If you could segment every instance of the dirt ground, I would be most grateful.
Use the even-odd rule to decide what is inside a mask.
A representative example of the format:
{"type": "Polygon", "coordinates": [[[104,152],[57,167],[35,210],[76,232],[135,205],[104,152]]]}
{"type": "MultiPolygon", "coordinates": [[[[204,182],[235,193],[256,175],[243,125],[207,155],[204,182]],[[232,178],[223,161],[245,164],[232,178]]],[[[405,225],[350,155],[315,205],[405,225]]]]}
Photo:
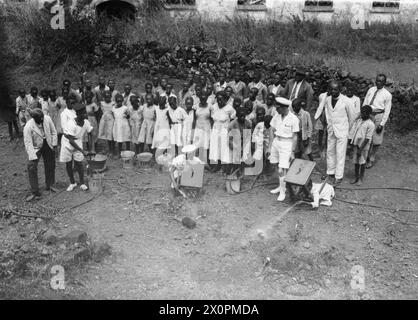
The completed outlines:
{"type": "MultiPolygon", "coordinates": [[[[89,202],[70,212],[58,214],[49,224],[60,232],[76,229],[86,231],[93,240],[108,243],[112,248],[112,255],[101,263],[92,263],[75,275],[66,290],[74,298],[115,299],[418,299],[418,222],[417,213],[384,210],[334,201],[332,208],[322,207],[315,211],[307,207],[278,203],[275,196],[269,195],[269,186],[261,186],[236,196],[228,195],[225,190],[225,176],[205,172],[203,193],[196,198],[187,200],[174,196],[170,189],[168,175],[154,167],[123,169],[120,160],[109,160],[102,191],[89,202]],[[357,265],[365,269],[365,291],[358,291],[351,288],[352,268],[357,265]],[[194,218],[198,225],[193,229],[186,228],[178,221],[186,216],[194,218]]],[[[405,187],[418,189],[418,165],[416,156],[418,132],[402,136],[389,132],[377,166],[367,171],[364,187],[405,187]]],[[[22,139],[10,143],[3,123],[0,132],[0,158],[1,204],[21,202],[29,192],[26,168],[26,157],[22,139]]],[[[416,194],[404,191],[374,190],[357,191],[337,190],[336,199],[355,201],[384,206],[390,208],[418,209],[416,194]]],[[[44,192],[42,202],[55,207],[65,208],[89,199],[95,192],[64,192],[54,195],[44,192]]],[[[0,219],[0,242],[2,247],[11,242],[12,229],[18,227],[0,219]]],[[[68,182],[62,164],[58,164],[57,173],[58,186],[63,190],[68,182]]],[[[352,170],[351,162],[347,160],[344,187],[352,187],[348,183],[352,170]]],[[[55,294],[46,284],[42,298],[49,298],[55,294]]],[[[253,176],[244,179],[244,189],[252,184],[253,176]]],[[[43,164],[39,165],[40,186],[43,184],[43,164]]],[[[271,177],[263,177],[257,184],[271,181],[271,177]]],[[[320,181],[319,175],[314,175],[314,181],[320,181]]],[[[318,165],[323,168],[324,164],[322,159],[318,165]]]]}

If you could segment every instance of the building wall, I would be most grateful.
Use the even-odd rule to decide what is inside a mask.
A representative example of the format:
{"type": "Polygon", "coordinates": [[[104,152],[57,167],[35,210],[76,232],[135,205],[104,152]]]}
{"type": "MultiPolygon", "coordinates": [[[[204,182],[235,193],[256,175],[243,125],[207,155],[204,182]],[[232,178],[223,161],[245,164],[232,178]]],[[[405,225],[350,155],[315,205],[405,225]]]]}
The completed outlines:
{"type": "MultiPolygon", "coordinates": [[[[179,6],[166,7],[172,16],[181,17],[187,17],[196,15],[208,20],[224,20],[235,17],[244,17],[249,16],[257,20],[274,19],[280,21],[289,21],[295,15],[307,20],[316,19],[326,22],[351,21],[355,16],[371,23],[378,21],[383,22],[398,21],[414,23],[418,23],[418,0],[400,0],[400,9],[398,13],[377,13],[372,10],[372,6],[373,0],[334,0],[332,11],[326,12],[309,12],[305,10],[305,0],[265,0],[265,6],[246,6],[244,7],[237,5],[237,0],[195,0],[195,6],[179,6]],[[256,10],[242,10],[247,8],[258,9],[256,10]]],[[[132,3],[139,3],[143,0],[110,0],[113,1],[124,1],[132,3]]],[[[109,0],[93,0],[92,4],[100,3],[109,0]]],[[[41,3],[53,0],[28,0],[31,1],[38,1],[41,3]]],[[[74,3],[78,0],[73,0],[74,3]]]]}
{"type": "MultiPolygon", "coordinates": [[[[183,11],[180,6],[168,10],[174,16],[186,17],[192,15],[199,15],[208,20],[223,20],[237,16],[242,17],[249,16],[258,20],[269,19],[274,19],[280,21],[289,21],[295,14],[302,19],[310,20],[315,18],[324,22],[351,21],[354,16],[363,18],[371,23],[378,21],[381,22],[400,21],[414,23],[418,22],[418,0],[401,0],[399,13],[377,13],[372,10],[372,4],[373,0],[333,0],[333,10],[329,12],[309,12],[305,10],[305,0],[265,0],[265,7],[256,6],[257,10],[243,10],[237,4],[237,0],[196,0],[196,5],[193,7],[186,7],[183,11]]],[[[245,6],[244,9],[250,8],[250,6],[245,6]]]]}

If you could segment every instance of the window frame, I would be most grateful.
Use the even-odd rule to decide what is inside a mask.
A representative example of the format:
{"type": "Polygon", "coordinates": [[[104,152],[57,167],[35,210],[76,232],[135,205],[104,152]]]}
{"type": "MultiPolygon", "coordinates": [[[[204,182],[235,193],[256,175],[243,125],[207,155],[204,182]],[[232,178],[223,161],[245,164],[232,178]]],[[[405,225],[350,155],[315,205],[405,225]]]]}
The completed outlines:
{"type": "Polygon", "coordinates": [[[195,2],[193,5],[181,4],[170,4],[164,3],[163,5],[164,9],[168,10],[185,11],[193,11],[197,10],[196,1],[198,0],[195,0],[195,2]]]}
{"type": "Polygon", "coordinates": [[[401,1],[399,0],[381,0],[379,1],[372,1],[370,12],[370,13],[387,14],[399,14],[400,12],[401,1]],[[374,3],[397,3],[400,5],[397,7],[387,7],[386,5],[383,7],[373,7],[374,3]]]}
{"type": "Polygon", "coordinates": [[[264,0],[264,4],[252,4],[254,5],[248,4],[240,4],[239,5],[238,0],[236,0],[236,9],[239,11],[267,11],[266,0],[264,0]]]}
{"type": "Polygon", "coordinates": [[[334,6],[334,1],[328,0],[311,0],[312,1],[317,2],[318,3],[314,6],[306,6],[306,2],[310,0],[308,0],[305,0],[304,5],[303,12],[333,12],[335,11],[334,6]],[[321,2],[322,1],[327,1],[331,2],[331,5],[329,6],[319,6],[319,2],[321,2]]]}

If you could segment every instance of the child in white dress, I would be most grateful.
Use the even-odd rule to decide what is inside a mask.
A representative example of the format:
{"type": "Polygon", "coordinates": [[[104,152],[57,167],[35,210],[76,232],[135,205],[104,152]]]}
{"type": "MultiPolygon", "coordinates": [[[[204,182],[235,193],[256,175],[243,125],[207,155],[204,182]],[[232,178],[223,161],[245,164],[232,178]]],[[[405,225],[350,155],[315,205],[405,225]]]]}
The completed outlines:
{"type": "Polygon", "coordinates": [[[140,131],[138,140],[140,147],[140,153],[144,152],[144,144],[148,144],[147,145],[150,152],[152,147],[154,130],[156,117],[156,107],[154,104],[153,94],[147,94],[145,98],[146,103],[143,107],[143,122],[140,131]]]}
{"type": "Polygon", "coordinates": [[[113,137],[113,129],[114,123],[113,108],[115,103],[111,101],[111,94],[109,90],[104,93],[104,101],[100,101],[100,105],[102,116],[100,120],[99,127],[98,139],[107,140],[108,144],[108,151],[109,155],[113,155],[115,151],[113,137]]]}
{"type": "Polygon", "coordinates": [[[152,148],[155,149],[165,150],[170,148],[170,124],[168,114],[168,109],[166,106],[166,97],[160,97],[160,101],[159,106],[156,110],[156,118],[152,148]]]}
{"type": "Polygon", "coordinates": [[[125,142],[126,150],[130,150],[131,132],[129,121],[130,114],[127,106],[123,104],[124,100],[123,96],[119,94],[115,98],[116,103],[113,109],[114,122],[113,129],[113,137],[114,141],[118,143],[119,156],[122,150],[123,143],[125,142]]]}
{"type": "Polygon", "coordinates": [[[130,100],[131,104],[131,106],[129,109],[130,116],[129,121],[131,128],[131,140],[135,145],[135,152],[136,156],[139,152],[140,148],[138,141],[140,131],[143,120],[143,106],[140,106],[140,101],[138,97],[136,96],[131,96],[130,100]]]}
{"type": "Polygon", "coordinates": [[[221,163],[226,164],[230,163],[230,158],[228,138],[228,127],[231,120],[235,118],[236,112],[232,106],[226,104],[227,100],[226,94],[222,91],[217,93],[217,102],[211,106],[211,116],[213,120],[213,127],[211,133],[210,139],[209,158],[213,163],[217,165],[214,171],[219,171],[221,168],[221,163]]]}
{"type": "Polygon", "coordinates": [[[192,144],[195,129],[196,121],[196,115],[194,107],[194,101],[193,97],[187,97],[185,101],[185,104],[186,116],[183,122],[182,135],[183,145],[187,145],[192,144]]]}
{"type": "Polygon", "coordinates": [[[181,148],[183,145],[183,139],[182,135],[183,123],[187,116],[185,109],[177,107],[177,98],[172,96],[168,98],[169,108],[168,113],[171,121],[170,136],[170,142],[175,148],[175,156],[178,156],[179,147],[181,148]]]}
{"type": "Polygon", "coordinates": [[[207,102],[208,99],[207,92],[204,92],[195,113],[196,115],[196,121],[195,130],[193,138],[193,144],[196,145],[199,151],[199,157],[207,163],[210,141],[211,126],[210,109],[207,102]],[[201,154],[203,151],[204,155],[201,154]]]}

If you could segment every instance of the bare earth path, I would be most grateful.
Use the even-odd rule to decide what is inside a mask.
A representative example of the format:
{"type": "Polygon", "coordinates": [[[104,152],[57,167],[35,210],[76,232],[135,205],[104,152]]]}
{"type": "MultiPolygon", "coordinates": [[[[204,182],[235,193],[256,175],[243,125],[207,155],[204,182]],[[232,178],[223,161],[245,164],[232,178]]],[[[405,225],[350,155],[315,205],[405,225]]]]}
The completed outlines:
{"type": "MultiPolygon", "coordinates": [[[[124,170],[119,161],[110,161],[105,177],[103,193],[96,199],[68,214],[57,217],[55,223],[68,229],[85,229],[94,240],[103,240],[112,246],[113,255],[101,264],[93,264],[86,273],[79,275],[79,280],[91,297],[109,299],[341,299],[401,299],[418,299],[418,213],[394,212],[337,202],[330,208],[324,208],[314,211],[307,207],[296,207],[283,214],[290,204],[280,204],[268,192],[268,187],[260,187],[236,196],[226,194],[224,186],[225,178],[219,174],[205,173],[204,194],[195,199],[185,201],[173,196],[169,188],[167,175],[153,168],[138,171],[124,170]],[[365,271],[365,293],[357,294],[350,286],[351,270],[354,265],[361,265],[365,271]],[[186,229],[178,220],[185,216],[197,218],[197,228],[186,229]],[[258,235],[264,231],[264,238],[258,235]]],[[[367,171],[365,187],[406,187],[418,189],[417,137],[415,133],[404,137],[395,136],[387,139],[378,166],[367,171]]],[[[3,197],[17,201],[27,194],[26,165],[22,142],[10,143],[2,137],[0,161],[1,188],[3,197]]],[[[337,191],[337,198],[369,203],[395,208],[418,209],[417,194],[407,192],[366,190],[368,191],[337,191]]],[[[90,196],[77,191],[73,193],[63,192],[51,200],[57,207],[78,203],[90,196]]],[[[56,178],[61,182],[66,182],[63,167],[60,163],[56,178]]],[[[347,181],[352,170],[351,162],[347,161],[347,176],[343,186],[350,187],[347,181]]],[[[244,188],[251,184],[252,178],[246,178],[244,188]]]]}

